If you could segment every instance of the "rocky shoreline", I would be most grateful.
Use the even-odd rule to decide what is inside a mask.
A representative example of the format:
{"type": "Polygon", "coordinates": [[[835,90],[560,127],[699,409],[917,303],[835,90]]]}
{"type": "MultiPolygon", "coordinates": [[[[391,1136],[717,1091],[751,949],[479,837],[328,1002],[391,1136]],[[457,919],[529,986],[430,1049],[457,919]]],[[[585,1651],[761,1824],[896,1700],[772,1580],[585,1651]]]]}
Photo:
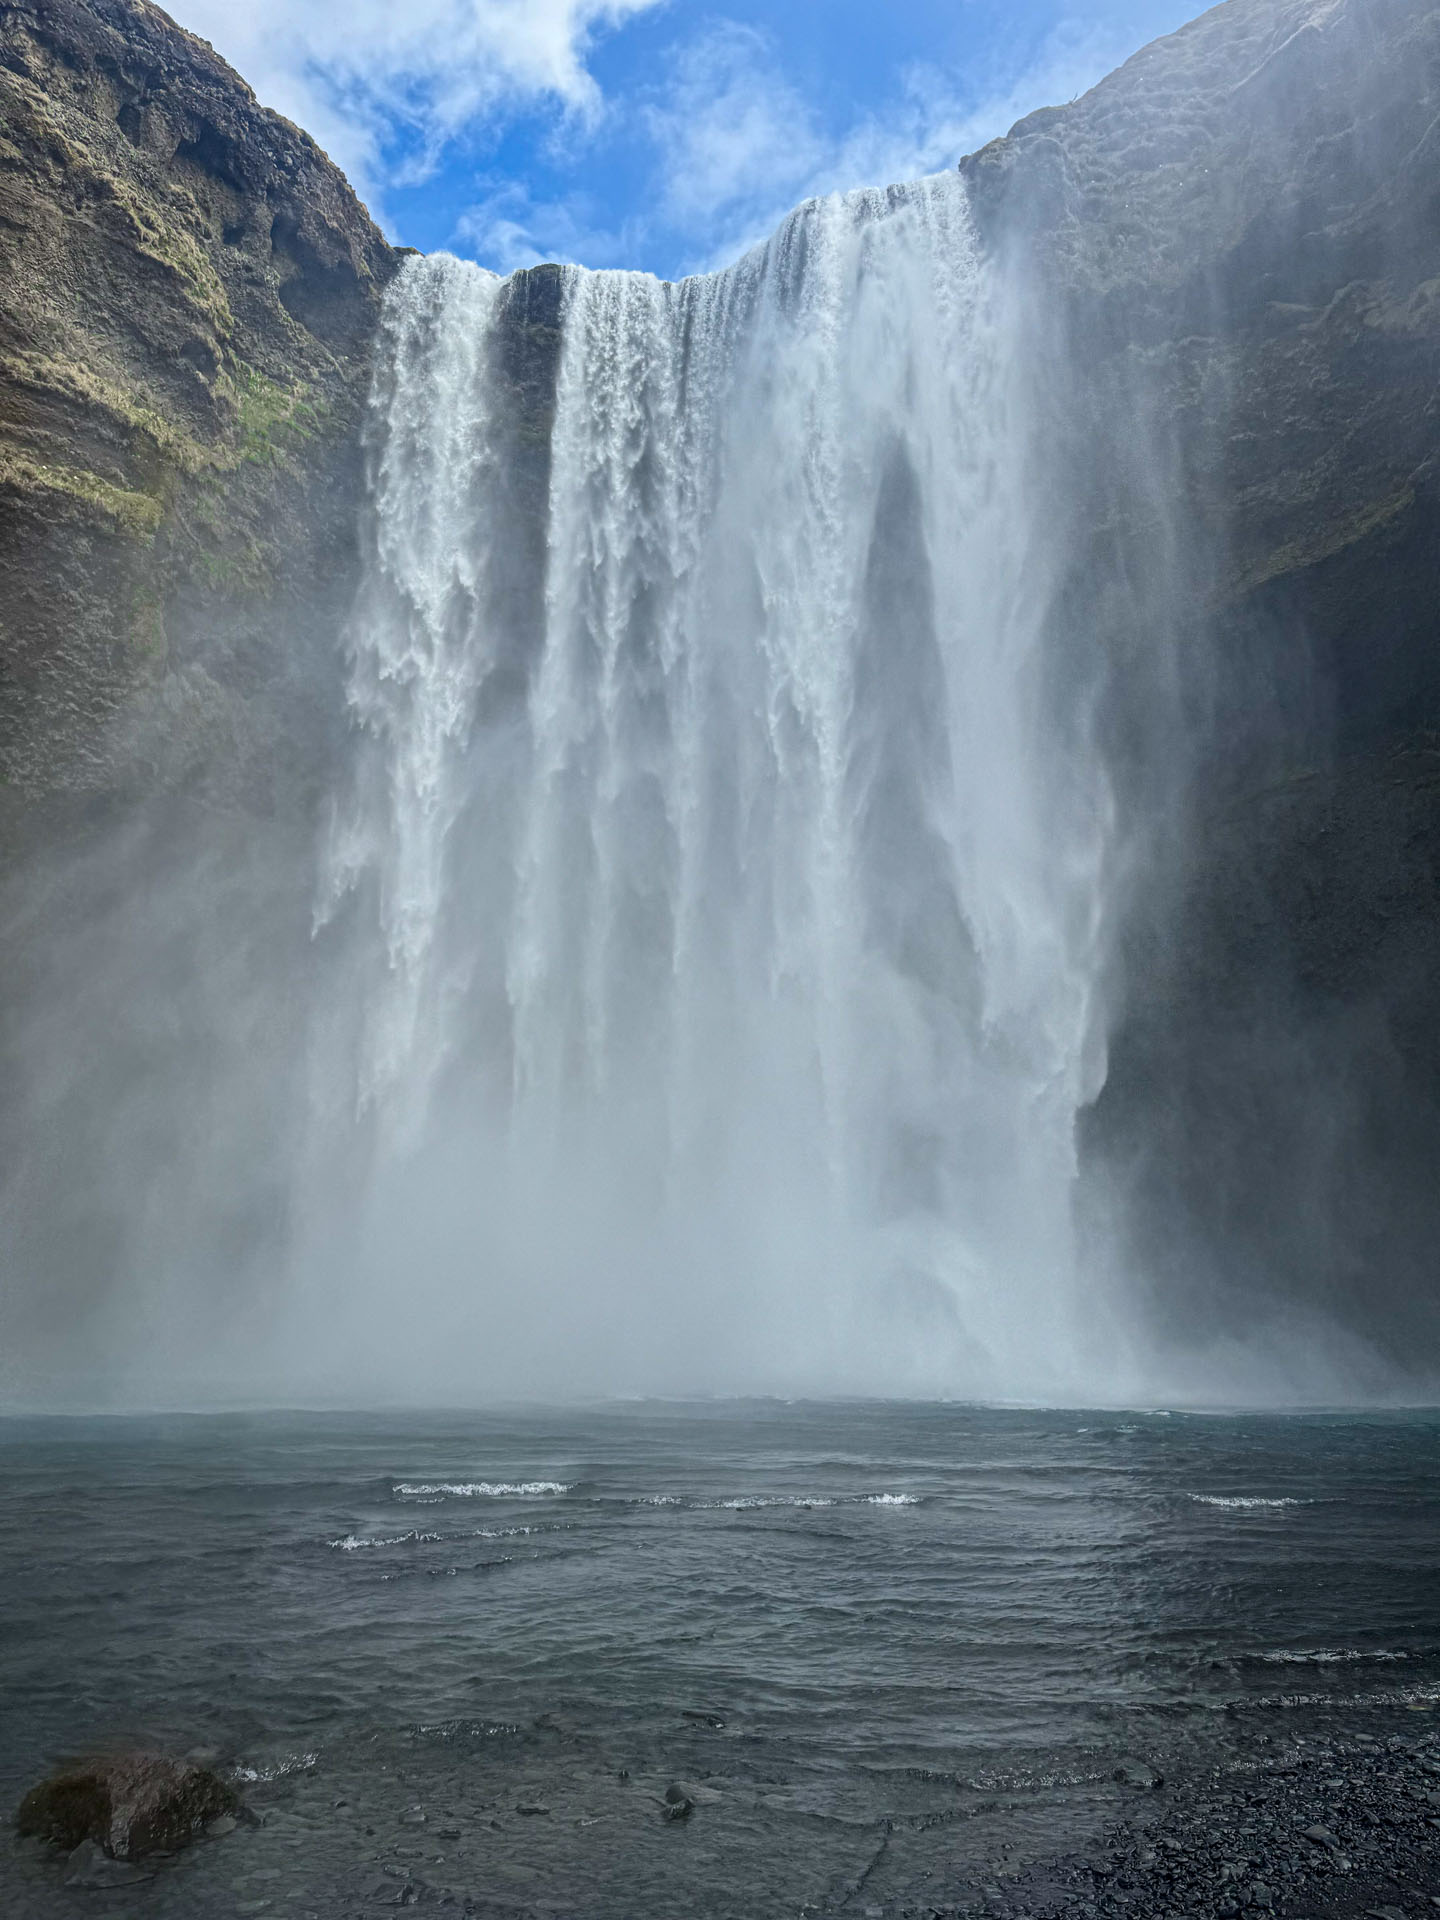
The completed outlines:
{"type": "Polygon", "coordinates": [[[1245,1914],[1274,1914],[1292,1920],[1400,1920],[1440,1910],[1440,1733],[1409,1734],[1382,1728],[1374,1732],[1316,1731],[1286,1739],[1260,1734],[1226,1766],[1158,1781],[1132,1817],[1105,1829],[1092,1846],[1024,1870],[1006,1883],[983,1889],[981,1900],[928,1909],[934,1920],[960,1920],[983,1914],[1045,1919],[1062,1914],[1092,1920],[1111,1915],[1226,1920],[1245,1914]]]}
{"type": "MultiPolygon", "coordinates": [[[[1440,1732],[1407,1730],[1408,1711],[1390,1707],[1371,1730],[1322,1724],[1285,1737],[1241,1727],[1222,1745],[1172,1742],[1165,1770],[1136,1759],[1115,1764],[1106,1814],[1089,1788],[1051,1802],[1050,1817],[1068,1850],[1016,1858],[1025,1818],[993,1826],[994,1801],[941,1821],[971,1857],[960,1898],[941,1902],[919,1888],[930,1876],[902,1866],[907,1831],[936,1825],[934,1812],[885,1821],[869,1866],[818,1906],[735,1905],[752,1919],[780,1910],[879,1920],[1229,1920],[1268,1915],[1277,1920],[1411,1920],[1440,1911],[1440,1732]],[[978,1847],[960,1838],[976,1814],[990,1830],[978,1847]]],[[[214,1857],[204,1881],[237,1914],[274,1906],[275,1884],[298,1872],[269,1862],[304,1840],[306,1852],[330,1856],[330,1904],[301,1869],[289,1903],[363,1920],[394,1907],[422,1907],[517,1920],[582,1911],[544,1895],[545,1872],[529,1845],[535,1826],[595,1828],[595,1813],[576,1821],[568,1785],[557,1773],[543,1800],[514,1782],[508,1798],[471,1804],[476,1835],[467,1835],[449,1791],[398,1810],[392,1796],[408,1797],[418,1783],[381,1764],[389,1789],[362,1811],[324,1779],[305,1772],[260,1783],[239,1822],[253,1829],[253,1843],[214,1857]],[[489,1850],[518,1823],[534,1886],[523,1894],[489,1850]],[[478,1836],[490,1858],[476,1886],[468,1857],[478,1836]],[[251,1846],[264,1834],[273,1844],[255,1856],[251,1846]]],[[[76,1891],[121,1891],[159,1877],[176,1898],[200,1890],[189,1878],[171,1881],[167,1854],[135,1866],[86,1839],[68,1861],[28,1875],[31,1894],[65,1912],[76,1891]]],[[[682,1824],[702,1829],[735,1791],[685,1783],[664,1791],[622,1769],[608,1783],[646,1830],[682,1824]]],[[[237,1821],[201,1823],[210,1842],[235,1833],[237,1821]]],[[[601,1776],[591,1775],[583,1798],[596,1808],[601,1776]]]]}

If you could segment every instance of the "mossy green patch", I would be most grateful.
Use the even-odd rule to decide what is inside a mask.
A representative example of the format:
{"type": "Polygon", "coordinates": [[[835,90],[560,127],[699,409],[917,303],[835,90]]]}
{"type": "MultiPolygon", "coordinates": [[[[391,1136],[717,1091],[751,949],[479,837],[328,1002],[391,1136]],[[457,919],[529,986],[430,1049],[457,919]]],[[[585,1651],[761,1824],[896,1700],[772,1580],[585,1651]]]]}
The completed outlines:
{"type": "Polygon", "coordinates": [[[128,635],[132,651],[149,665],[157,667],[163,664],[168,654],[168,637],[165,624],[163,597],[153,583],[143,582],[137,585],[132,595],[128,635]]]}
{"type": "Polygon", "coordinates": [[[231,380],[237,406],[238,437],[234,453],[234,462],[269,466],[290,465],[295,447],[313,438],[322,430],[327,409],[309,397],[309,389],[303,381],[284,387],[243,362],[237,364],[231,380]]]}
{"type": "Polygon", "coordinates": [[[54,397],[88,412],[100,412],[125,429],[128,435],[148,440],[162,459],[183,472],[194,474],[214,459],[213,451],[152,408],[134,388],[124,388],[87,366],[56,354],[46,355],[24,350],[13,355],[0,355],[0,384],[11,384],[43,397],[54,397]]]}
{"type": "Polygon", "coordinates": [[[205,251],[177,219],[167,220],[153,202],[136,190],[133,184],[98,166],[86,169],[86,183],[97,198],[113,207],[126,227],[138,253],[165,268],[177,281],[183,297],[206,318],[222,341],[234,331],[234,320],[225,287],[205,251]]]}
{"type": "Polygon", "coordinates": [[[125,535],[138,540],[151,541],[159,527],[165,510],[162,502],[151,494],[119,488],[87,470],[42,464],[0,449],[0,486],[8,486],[25,493],[48,493],[81,502],[107,516],[125,535]]]}

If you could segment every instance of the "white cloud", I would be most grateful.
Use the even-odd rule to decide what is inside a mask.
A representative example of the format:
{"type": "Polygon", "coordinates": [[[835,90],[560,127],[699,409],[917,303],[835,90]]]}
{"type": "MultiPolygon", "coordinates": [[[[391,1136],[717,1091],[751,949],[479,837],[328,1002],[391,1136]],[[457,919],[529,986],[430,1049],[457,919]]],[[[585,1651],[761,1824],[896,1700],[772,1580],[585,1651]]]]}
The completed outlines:
{"type": "Polygon", "coordinates": [[[560,182],[543,193],[524,183],[476,180],[476,201],[455,225],[454,243],[502,272],[550,258],[598,266],[631,264],[660,250],[695,270],[725,263],[770,233],[796,203],[815,194],[910,179],[951,165],[1035,107],[1066,100],[1098,80],[1134,43],[1125,27],[1063,22],[1032,59],[993,49],[983,74],[916,67],[901,75],[888,98],[837,128],[784,72],[775,46],[761,30],[721,17],[673,48],[661,82],[634,79],[629,96],[604,102],[586,62],[595,36],[668,0],[177,0],[181,23],[208,38],[270,104],[313,133],[383,220],[386,191],[424,179],[452,140],[493,138],[521,110],[545,109],[533,148],[540,175],[560,182]],[[651,190],[630,207],[602,205],[587,183],[606,152],[626,152],[651,174],[651,190]]]}
{"type": "Polygon", "coordinates": [[[974,78],[916,66],[903,74],[900,96],[837,133],[823,130],[817,112],[778,71],[767,39],[751,29],[723,21],[683,50],[664,98],[650,107],[645,120],[657,150],[657,201],[669,227],[689,245],[696,270],[725,264],[768,235],[800,200],[830,192],[902,182],[952,166],[1038,107],[1065,102],[1093,85],[1132,49],[1127,37],[1066,21],[1049,36],[1038,55],[1007,75],[992,68],[977,87],[974,78]]]}
{"type": "Polygon", "coordinates": [[[755,29],[722,20],[679,52],[664,100],[648,107],[644,121],[661,155],[662,209],[672,226],[685,231],[756,204],[782,204],[794,184],[805,180],[824,159],[824,145],[807,102],[775,69],[769,41],[755,29]]]}
{"type": "Polygon", "coordinates": [[[453,239],[456,247],[502,275],[547,261],[599,267],[633,265],[640,250],[644,230],[637,219],[624,223],[618,233],[597,220],[591,203],[583,194],[557,200],[536,200],[522,184],[508,183],[497,185],[459,218],[453,239]]]}
{"type": "Polygon", "coordinates": [[[374,204],[394,177],[382,169],[382,150],[398,136],[409,145],[411,178],[423,172],[447,140],[470,127],[542,98],[574,116],[591,117],[599,111],[599,94],[584,62],[592,35],[656,4],[658,0],[346,0],[183,0],[176,10],[182,24],[206,39],[247,78],[262,100],[310,131],[374,204]]]}

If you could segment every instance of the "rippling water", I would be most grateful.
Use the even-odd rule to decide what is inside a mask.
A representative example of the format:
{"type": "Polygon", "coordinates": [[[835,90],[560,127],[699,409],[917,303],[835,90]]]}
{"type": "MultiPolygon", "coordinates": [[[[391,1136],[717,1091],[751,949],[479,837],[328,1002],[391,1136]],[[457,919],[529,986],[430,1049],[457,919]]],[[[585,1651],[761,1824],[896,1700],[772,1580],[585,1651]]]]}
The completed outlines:
{"type": "MultiPolygon", "coordinates": [[[[836,1911],[855,1897],[956,1899],[999,1860],[1042,1853],[1114,1805],[1116,1758],[1139,1754],[1167,1768],[1216,1764],[1257,1736],[1426,1710],[1440,1700],[1440,1426],[1436,1416],[1244,1418],[977,1410],[958,1406],[728,1404],[481,1416],[248,1416],[0,1423],[0,1631],[4,1685],[0,1786],[11,1802],[58,1756],[114,1739],[211,1750],[242,1777],[266,1825],[197,1847],[105,1911],[154,1915],[313,1914],[327,1920],[454,1898],[481,1911],[628,1916],[836,1911]],[[687,1822],[666,1823],[659,1802],[674,1779],[705,1789],[687,1822]]],[[[49,1864],[20,1851],[0,1855],[26,1915],[73,1910],[49,1864]]]]}

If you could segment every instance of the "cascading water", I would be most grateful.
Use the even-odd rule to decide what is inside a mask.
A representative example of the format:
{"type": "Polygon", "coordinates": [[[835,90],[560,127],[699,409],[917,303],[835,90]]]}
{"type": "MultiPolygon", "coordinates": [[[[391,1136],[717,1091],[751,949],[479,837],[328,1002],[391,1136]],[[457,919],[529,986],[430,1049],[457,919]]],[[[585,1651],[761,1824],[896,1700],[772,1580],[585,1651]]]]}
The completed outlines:
{"type": "Polygon", "coordinates": [[[1076,1106],[1092,1092],[1108,794],[1099,763],[1053,724],[1046,651],[1054,554],[1030,504],[1025,383],[974,244],[962,184],[954,176],[812,203],[731,271],[669,285],[640,274],[569,272],[549,452],[542,619],[516,616],[506,537],[508,376],[498,347],[505,283],[447,256],[411,262],[390,294],[374,403],[372,549],[353,637],[351,698],[361,737],[354,792],[336,815],[322,918],[348,913],[359,934],[339,1021],[369,1156],[353,1259],[375,1299],[407,1300],[386,1338],[462,1388],[770,1388],[1023,1394],[1062,1388],[1080,1342],[1070,1220],[1076,1106]]]}

